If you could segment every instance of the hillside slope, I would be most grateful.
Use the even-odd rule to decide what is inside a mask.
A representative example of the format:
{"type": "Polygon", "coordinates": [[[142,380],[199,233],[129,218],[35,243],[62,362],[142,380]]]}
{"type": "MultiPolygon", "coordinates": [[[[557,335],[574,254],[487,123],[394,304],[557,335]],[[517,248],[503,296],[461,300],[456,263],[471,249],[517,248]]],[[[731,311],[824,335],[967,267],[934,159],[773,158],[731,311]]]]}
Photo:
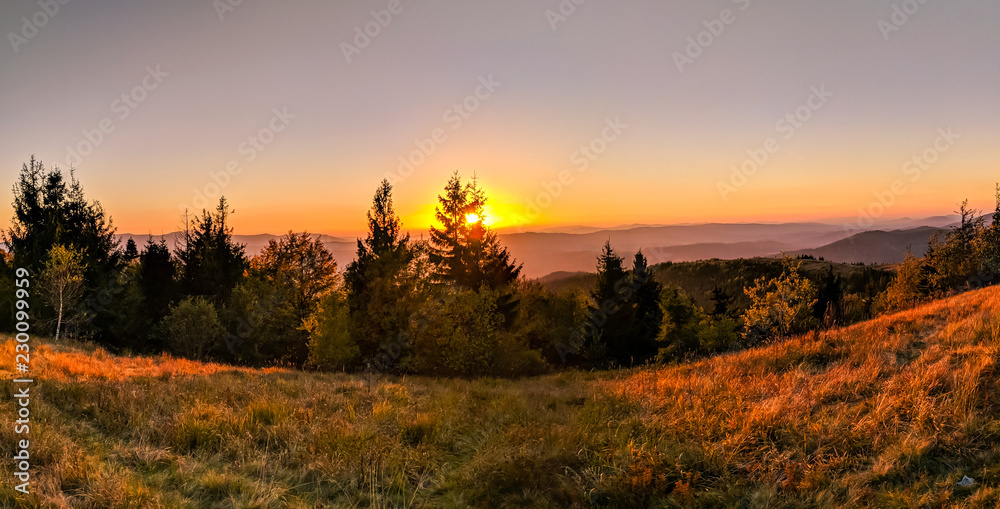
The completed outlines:
{"type": "Polygon", "coordinates": [[[929,240],[932,236],[946,230],[932,227],[920,227],[911,229],[888,231],[871,231],[863,232],[818,248],[791,252],[790,255],[809,255],[819,258],[844,263],[887,264],[899,263],[903,261],[908,249],[914,256],[921,257],[926,254],[929,240]]]}
{"type": "MultiPolygon", "coordinates": [[[[1000,504],[1000,288],[989,288],[840,330],[794,338],[756,349],[671,367],[600,373],[571,372],[515,381],[348,376],[281,370],[248,370],[168,358],[119,358],[85,345],[43,344],[36,350],[32,410],[33,496],[24,499],[12,490],[12,448],[6,444],[0,463],[0,507],[572,507],[736,506],[753,507],[915,506],[980,507],[1000,504]],[[964,475],[976,479],[976,487],[958,487],[964,475]]],[[[0,386],[11,395],[13,344],[8,340],[0,349],[0,386]]],[[[9,424],[15,408],[10,397],[0,400],[0,419],[9,424]]],[[[0,426],[0,443],[13,444],[12,426],[0,426]]]]}

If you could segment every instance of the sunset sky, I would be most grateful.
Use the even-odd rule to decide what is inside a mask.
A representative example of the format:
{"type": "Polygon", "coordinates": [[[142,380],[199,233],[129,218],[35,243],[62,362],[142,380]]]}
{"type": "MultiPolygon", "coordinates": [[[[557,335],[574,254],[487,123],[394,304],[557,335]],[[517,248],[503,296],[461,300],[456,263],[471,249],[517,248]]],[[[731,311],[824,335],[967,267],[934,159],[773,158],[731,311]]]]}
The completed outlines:
{"type": "MultiPolygon", "coordinates": [[[[3,2],[0,23],[6,45],[0,49],[0,183],[9,187],[32,153],[49,165],[74,166],[90,197],[101,201],[121,232],[160,234],[177,230],[184,206],[197,209],[225,194],[237,212],[233,219],[238,233],[281,233],[289,229],[338,234],[362,231],[372,195],[381,178],[394,174],[396,205],[408,230],[429,227],[436,197],[453,171],[478,177],[491,196],[490,220],[497,227],[543,228],[556,226],[855,219],[863,207],[885,218],[950,213],[964,197],[980,208],[992,208],[992,184],[1000,178],[1000,57],[1000,3],[994,0],[910,1],[611,0],[414,0],[266,2],[262,0],[103,1],[58,3],[60,9],[51,16],[34,1],[3,2]],[[768,159],[744,179],[733,171],[763,153],[768,159]],[[887,206],[871,208],[880,195],[887,206]]],[[[5,199],[0,214],[5,225],[12,213],[5,199]]]]}

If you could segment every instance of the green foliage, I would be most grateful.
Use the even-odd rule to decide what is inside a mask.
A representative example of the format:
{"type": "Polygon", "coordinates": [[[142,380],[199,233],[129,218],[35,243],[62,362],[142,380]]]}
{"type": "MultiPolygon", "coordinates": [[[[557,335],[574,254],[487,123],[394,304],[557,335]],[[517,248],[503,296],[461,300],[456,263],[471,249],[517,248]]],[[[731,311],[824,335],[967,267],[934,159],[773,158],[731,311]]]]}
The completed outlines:
{"type": "MultiPolygon", "coordinates": [[[[690,262],[666,262],[650,268],[661,285],[680,288],[701,307],[715,315],[725,314],[732,318],[739,318],[750,305],[750,299],[744,292],[744,288],[752,286],[756,279],[763,277],[769,279],[780,277],[784,269],[782,259],[754,258],[731,260],[709,260],[690,262]],[[725,300],[720,308],[717,298],[725,300]]],[[[841,281],[843,295],[841,301],[842,314],[836,324],[841,325],[855,323],[872,317],[872,306],[876,296],[887,288],[893,278],[893,272],[880,267],[862,266],[804,259],[799,271],[817,286],[818,291],[823,290],[831,272],[841,281]]],[[[596,283],[597,275],[583,273],[549,281],[542,282],[546,288],[558,293],[592,289],[596,283]]],[[[825,304],[817,303],[817,317],[822,319],[827,309],[825,304]]]]}
{"type": "MultiPolygon", "coordinates": [[[[41,274],[51,248],[56,245],[73,246],[81,255],[85,291],[81,297],[83,309],[78,316],[78,322],[92,336],[100,336],[113,318],[113,313],[101,297],[113,287],[121,261],[112,220],[106,216],[100,203],[87,201],[81,184],[71,172],[68,183],[58,168],[46,170],[41,162],[32,157],[29,162],[23,165],[13,190],[13,216],[10,227],[2,232],[2,239],[13,256],[13,263],[18,267],[26,268],[33,274],[41,274]]],[[[36,313],[35,319],[59,321],[52,313],[44,314],[36,313]]]]}
{"type": "Polygon", "coordinates": [[[586,295],[579,292],[565,292],[554,294],[537,283],[523,282],[517,287],[516,296],[519,301],[518,309],[511,332],[532,350],[539,351],[549,363],[558,363],[563,361],[560,352],[572,343],[575,331],[579,329],[585,319],[589,301],[586,295]]]}
{"type": "Polygon", "coordinates": [[[230,304],[222,314],[229,333],[227,337],[230,352],[237,360],[254,364],[263,364],[275,361],[300,365],[307,362],[309,335],[303,324],[317,311],[320,298],[336,289],[338,281],[335,260],[319,239],[307,234],[291,232],[279,239],[270,241],[267,247],[253,259],[247,276],[233,292],[230,304]]]}
{"type": "Polygon", "coordinates": [[[87,287],[93,287],[103,281],[99,276],[108,276],[118,265],[119,257],[115,250],[117,245],[111,220],[106,218],[102,206],[97,202],[86,202],[82,185],[71,173],[68,184],[59,168],[45,170],[42,162],[32,157],[28,163],[24,164],[14,187],[14,214],[10,228],[3,233],[3,239],[13,255],[15,263],[36,273],[40,272],[51,248],[58,244],[74,246],[81,253],[83,265],[87,267],[87,287]]]}
{"type": "Polygon", "coordinates": [[[989,226],[984,226],[974,241],[974,247],[980,262],[980,270],[979,279],[985,284],[994,284],[1000,280],[1000,184],[996,184],[996,206],[989,226]]]}
{"type": "Polygon", "coordinates": [[[43,269],[38,277],[38,286],[41,296],[49,306],[54,310],[56,315],[54,333],[54,338],[59,340],[64,322],[72,319],[76,313],[75,307],[84,291],[86,282],[84,277],[85,265],[82,254],[71,246],[55,245],[49,252],[43,269]]]}
{"type": "Polygon", "coordinates": [[[188,297],[171,308],[169,313],[161,323],[159,328],[167,346],[175,354],[194,359],[204,359],[206,354],[216,347],[224,332],[215,307],[210,301],[203,297],[188,297]]]}
{"type": "Polygon", "coordinates": [[[633,342],[635,316],[632,307],[634,290],[629,284],[629,273],[625,267],[623,258],[618,255],[607,240],[598,259],[597,270],[597,282],[591,294],[592,302],[588,310],[588,315],[595,328],[593,339],[602,346],[602,350],[608,359],[590,359],[602,364],[608,361],[617,361],[621,364],[627,363],[627,345],[633,342]]]}
{"type": "Polygon", "coordinates": [[[657,340],[663,345],[658,354],[658,361],[662,362],[692,355],[701,350],[701,336],[702,324],[707,318],[701,308],[691,300],[679,288],[668,288],[663,293],[661,305],[664,315],[662,327],[657,340]]]}
{"type": "Polygon", "coordinates": [[[842,276],[834,271],[831,265],[817,284],[817,295],[816,303],[813,307],[813,317],[824,327],[829,328],[835,325],[843,323],[844,313],[844,282],[842,276]]]}
{"type": "Polygon", "coordinates": [[[757,279],[753,287],[745,288],[745,293],[751,300],[751,305],[743,315],[746,341],[750,344],[756,344],[763,341],[809,330],[816,323],[811,311],[817,302],[815,286],[798,272],[803,261],[785,259],[785,271],[777,278],[768,280],[764,278],[757,279]]]}
{"type": "Polygon", "coordinates": [[[593,329],[591,341],[593,348],[588,349],[586,357],[599,364],[613,363],[622,366],[641,364],[653,358],[658,350],[656,341],[663,317],[659,303],[663,285],[655,280],[644,256],[640,251],[635,256],[631,270],[626,269],[622,258],[617,255],[608,240],[598,260],[597,282],[591,294],[592,302],[588,310],[588,318],[593,329]]]}
{"type": "Polygon", "coordinates": [[[138,248],[135,242],[132,238],[129,238],[126,243],[126,246],[122,255],[122,259],[124,263],[128,264],[132,263],[139,258],[138,248]]]}
{"type": "Polygon", "coordinates": [[[923,263],[920,259],[907,252],[904,262],[898,266],[896,277],[886,291],[879,295],[876,304],[876,310],[881,313],[892,312],[911,308],[923,300],[928,292],[926,275],[923,269],[923,263]]]}
{"type": "Polygon", "coordinates": [[[383,180],[373,199],[373,203],[368,215],[369,232],[364,240],[358,239],[357,258],[347,268],[344,275],[349,319],[348,326],[360,349],[359,355],[367,365],[376,358],[383,345],[394,342],[408,327],[410,315],[416,310],[417,303],[425,292],[422,273],[426,272],[421,245],[411,244],[409,235],[402,235],[402,226],[393,206],[391,183],[383,180]]]}
{"type": "Polygon", "coordinates": [[[114,294],[107,311],[112,316],[107,326],[107,331],[111,337],[115,338],[115,346],[127,349],[134,352],[157,352],[163,350],[162,344],[155,334],[151,334],[152,328],[166,313],[168,309],[162,310],[155,320],[151,319],[152,314],[152,307],[148,306],[142,292],[142,288],[139,283],[140,268],[137,263],[123,267],[118,273],[113,287],[121,290],[114,294]]]}
{"type": "Polygon", "coordinates": [[[619,363],[627,358],[630,364],[641,363],[656,356],[658,347],[656,340],[660,331],[664,316],[660,303],[663,286],[655,280],[653,272],[643,254],[640,250],[635,256],[629,281],[629,285],[634,289],[634,306],[631,314],[634,321],[632,341],[619,356],[619,363]]]}
{"type": "Polygon", "coordinates": [[[143,301],[143,309],[146,314],[146,321],[151,324],[158,323],[167,314],[170,306],[178,299],[177,266],[164,239],[155,243],[150,235],[143,250],[139,256],[138,271],[136,282],[141,292],[143,301]]]}
{"type": "Polygon", "coordinates": [[[349,311],[345,297],[338,292],[330,292],[321,298],[316,312],[309,317],[304,324],[304,328],[309,332],[309,360],[311,364],[324,369],[345,369],[355,367],[360,356],[360,350],[356,340],[352,337],[350,324],[349,311]]]}
{"type": "Polygon", "coordinates": [[[965,200],[958,211],[961,217],[960,224],[942,237],[936,234],[929,243],[925,260],[928,267],[928,284],[930,292],[937,295],[943,295],[954,289],[965,288],[971,285],[976,286],[974,280],[979,273],[979,260],[975,248],[977,238],[982,238],[985,232],[982,218],[977,218],[977,211],[969,209],[965,200]]]}
{"type": "Polygon", "coordinates": [[[294,233],[290,231],[278,240],[270,240],[267,247],[251,262],[249,276],[264,279],[282,290],[290,304],[304,317],[312,311],[316,300],[333,289],[338,284],[337,264],[330,252],[326,249],[319,237],[304,233],[294,233]]]}
{"type": "Polygon", "coordinates": [[[16,287],[14,283],[14,272],[16,268],[13,265],[12,255],[7,251],[0,247],[0,331],[14,331],[15,322],[15,317],[16,287]]]}
{"type": "Polygon", "coordinates": [[[910,257],[898,267],[897,274],[892,286],[878,297],[878,309],[886,311],[905,309],[927,299],[946,296],[954,292],[996,284],[1000,279],[1000,184],[996,189],[996,207],[991,224],[987,225],[977,211],[969,208],[966,200],[957,212],[961,218],[959,225],[942,235],[936,235],[929,240],[927,253],[922,260],[910,257]]]}
{"type": "Polygon", "coordinates": [[[685,359],[694,356],[706,355],[735,349],[740,343],[737,321],[723,314],[715,316],[708,315],[679,288],[669,288],[663,291],[660,305],[663,312],[663,321],[657,340],[661,347],[657,354],[657,361],[662,363],[685,359]]]}
{"type": "Polygon", "coordinates": [[[534,374],[544,370],[544,364],[539,353],[529,349],[518,337],[503,328],[504,318],[496,306],[500,293],[495,290],[483,289],[479,292],[459,287],[445,288],[440,296],[429,301],[424,306],[424,312],[411,323],[409,336],[413,338],[412,354],[406,361],[406,366],[414,372],[439,376],[479,377],[486,376],[517,376],[534,374]]]}
{"type": "Polygon", "coordinates": [[[155,243],[150,235],[143,249],[132,262],[121,269],[113,286],[114,291],[105,296],[107,303],[106,307],[111,318],[106,326],[109,335],[115,339],[114,346],[136,352],[158,352],[164,350],[163,338],[154,333],[154,328],[168,313],[171,305],[180,298],[176,279],[176,267],[164,240],[155,243]]]}

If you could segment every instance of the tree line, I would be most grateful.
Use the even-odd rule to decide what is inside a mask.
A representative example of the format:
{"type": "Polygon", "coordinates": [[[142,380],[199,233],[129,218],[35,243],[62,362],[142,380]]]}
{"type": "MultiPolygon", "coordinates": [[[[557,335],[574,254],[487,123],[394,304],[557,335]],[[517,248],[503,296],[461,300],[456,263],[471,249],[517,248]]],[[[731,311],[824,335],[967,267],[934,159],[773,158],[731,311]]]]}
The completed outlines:
{"type": "Polygon", "coordinates": [[[881,295],[877,304],[879,312],[889,312],[903,310],[932,299],[944,297],[959,292],[996,284],[1000,279],[1000,185],[996,186],[996,206],[992,216],[981,215],[979,211],[969,208],[967,200],[961,203],[957,212],[960,218],[959,224],[950,230],[935,234],[928,242],[926,254],[921,258],[908,253],[897,269],[897,276],[885,293],[881,295]]]}
{"type": "MultiPolygon", "coordinates": [[[[81,182],[32,158],[23,167],[14,186],[14,218],[3,236],[0,304],[13,310],[13,269],[23,266],[34,274],[32,312],[37,324],[57,339],[69,334],[119,352],[146,353],[168,352],[189,358],[252,365],[279,364],[320,369],[467,377],[528,375],[566,366],[606,368],[672,361],[752,346],[772,339],[868,317],[875,307],[883,311],[919,300],[908,291],[924,296],[978,277],[985,284],[1000,271],[1000,233],[963,211],[962,226],[935,243],[924,262],[908,258],[888,291],[865,299],[864,311],[851,313],[842,278],[831,270],[816,283],[803,275],[800,260],[786,259],[780,274],[759,277],[736,297],[717,286],[711,293],[711,309],[704,309],[677,287],[664,287],[641,250],[628,265],[608,241],[597,261],[597,281],[589,291],[551,292],[521,276],[521,267],[484,221],[488,198],[475,177],[466,183],[456,171],[437,198],[436,222],[425,241],[406,235],[394,206],[391,183],[383,180],[376,189],[367,215],[368,233],[358,241],[355,259],[342,269],[317,236],[292,232],[273,240],[255,257],[233,240],[230,204],[222,197],[217,207],[186,218],[176,246],[150,236],[141,248],[131,239],[120,246],[112,220],[98,202],[86,200],[81,182]],[[965,256],[980,253],[973,263],[965,256]]],[[[10,330],[13,313],[6,313],[0,327],[10,330]]]]}

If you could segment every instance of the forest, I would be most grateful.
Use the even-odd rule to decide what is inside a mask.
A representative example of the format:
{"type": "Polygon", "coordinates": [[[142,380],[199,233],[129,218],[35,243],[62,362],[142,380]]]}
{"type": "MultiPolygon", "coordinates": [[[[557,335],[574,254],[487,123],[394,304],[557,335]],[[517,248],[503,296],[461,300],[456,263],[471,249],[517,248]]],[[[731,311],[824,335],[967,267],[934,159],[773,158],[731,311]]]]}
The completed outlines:
{"type": "MultiPolygon", "coordinates": [[[[141,248],[131,239],[120,246],[112,218],[97,201],[88,200],[78,179],[33,158],[23,166],[14,187],[14,217],[4,233],[0,302],[14,310],[13,270],[24,267],[33,275],[31,314],[47,336],[79,338],[118,353],[154,354],[164,352],[192,359],[251,366],[283,366],[322,370],[462,377],[518,377],[576,367],[600,369],[666,363],[756,346],[789,336],[859,322],[887,312],[911,308],[924,301],[995,282],[1000,272],[1000,204],[991,219],[961,204],[959,226],[931,240],[926,257],[909,256],[899,267],[851,267],[800,257],[651,265],[642,251],[625,260],[608,241],[595,264],[596,274],[558,288],[522,277],[520,265],[485,222],[487,196],[476,178],[466,181],[455,171],[437,197],[436,222],[425,241],[407,236],[393,204],[392,185],[385,179],[377,186],[367,218],[368,236],[358,240],[355,260],[336,261],[314,234],[289,232],[253,257],[232,240],[231,206],[223,196],[216,207],[184,218],[182,241],[173,246],[151,236],[141,248]]],[[[4,313],[0,329],[13,330],[13,313],[4,313]]]]}

